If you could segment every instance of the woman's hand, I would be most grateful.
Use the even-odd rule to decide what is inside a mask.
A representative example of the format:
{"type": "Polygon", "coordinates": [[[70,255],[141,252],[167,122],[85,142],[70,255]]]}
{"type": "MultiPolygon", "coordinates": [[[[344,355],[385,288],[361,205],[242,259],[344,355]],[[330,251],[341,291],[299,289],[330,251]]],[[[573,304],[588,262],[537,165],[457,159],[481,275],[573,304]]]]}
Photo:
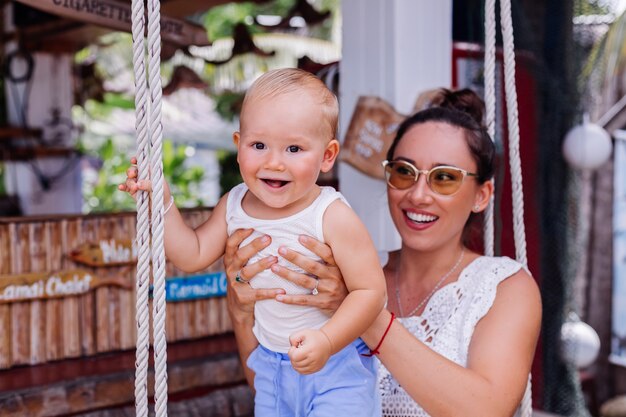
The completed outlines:
{"type": "Polygon", "coordinates": [[[345,285],[340,271],[336,264],[331,250],[329,246],[311,237],[302,235],[299,239],[300,243],[321,258],[323,263],[311,259],[297,252],[285,247],[279,248],[279,255],[290,262],[305,270],[308,274],[302,274],[280,266],[276,263],[271,264],[272,271],[278,275],[300,286],[312,289],[317,288],[317,295],[277,295],[276,300],[289,304],[314,306],[319,308],[331,315],[336,311],[347,295],[348,291],[345,285]]]}
{"type": "Polygon", "coordinates": [[[228,281],[227,299],[232,321],[244,321],[252,318],[255,301],[274,298],[278,295],[286,292],[281,289],[252,289],[248,283],[235,281],[237,276],[246,281],[251,279],[260,272],[277,262],[277,258],[273,256],[267,257],[251,264],[247,262],[256,254],[271,243],[271,238],[265,235],[255,239],[248,244],[240,248],[239,245],[252,233],[254,229],[238,229],[227,240],[223,261],[228,281]]]}

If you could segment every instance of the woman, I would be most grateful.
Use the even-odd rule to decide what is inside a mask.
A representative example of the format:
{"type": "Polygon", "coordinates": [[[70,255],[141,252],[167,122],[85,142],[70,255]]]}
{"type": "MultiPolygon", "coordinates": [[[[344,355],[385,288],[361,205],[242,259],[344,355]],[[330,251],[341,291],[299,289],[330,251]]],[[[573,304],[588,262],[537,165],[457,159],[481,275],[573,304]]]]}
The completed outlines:
{"type": "MultiPolygon", "coordinates": [[[[387,307],[361,337],[380,359],[378,383],[384,416],[511,416],[522,399],[540,328],[541,312],[540,295],[535,282],[519,263],[504,257],[484,257],[469,249],[465,241],[473,218],[485,209],[493,192],[494,146],[482,124],[483,102],[470,89],[453,92],[443,89],[434,101],[434,106],[415,114],[402,123],[385,161],[390,214],[402,239],[401,250],[391,253],[384,269],[389,297],[387,307]]],[[[333,311],[346,293],[328,246],[304,236],[301,241],[327,263],[323,266],[285,248],[278,254],[319,278],[294,273],[277,265],[274,256],[246,266],[247,259],[268,243],[261,238],[238,250],[239,243],[250,231],[241,230],[230,238],[224,263],[231,283],[228,296],[231,314],[243,363],[256,344],[251,328],[253,300],[274,297],[285,303],[314,305],[333,311]],[[308,288],[318,287],[318,295],[288,296],[281,290],[255,291],[233,280],[237,274],[248,279],[268,267],[282,277],[308,288]]]]}

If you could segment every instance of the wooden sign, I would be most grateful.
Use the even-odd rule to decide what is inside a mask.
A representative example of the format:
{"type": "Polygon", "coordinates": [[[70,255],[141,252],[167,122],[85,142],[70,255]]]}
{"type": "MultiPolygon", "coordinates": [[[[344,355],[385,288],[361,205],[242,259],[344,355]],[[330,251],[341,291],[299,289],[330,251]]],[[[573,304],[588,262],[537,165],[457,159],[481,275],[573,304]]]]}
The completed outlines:
{"type": "Polygon", "coordinates": [[[395,111],[389,103],[378,97],[369,97],[361,96],[358,101],[352,116],[340,155],[341,159],[367,175],[377,178],[384,179],[383,169],[381,164],[386,158],[386,154],[395,136],[399,124],[407,117],[395,111]]]}
{"type": "Polygon", "coordinates": [[[211,297],[225,296],[227,287],[227,278],[225,272],[212,273],[192,276],[180,277],[171,277],[166,279],[166,301],[171,302],[210,298],[211,297]]]}
{"type": "Polygon", "coordinates": [[[11,275],[0,275],[0,304],[21,301],[39,299],[59,298],[86,293],[98,287],[106,285],[113,285],[129,289],[132,288],[132,284],[122,277],[118,277],[107,279],[101,279],[84,270],[70,270],[54,273],[38,273],[11,275]]]}
{"type": "MultiPolygon", "coordinates": [[[[116,30],[131,32],[131,17],[132,13],[130,1],[104,0],[16,0],[22,3],[34,8],[59,16],[116,30]]],[[[209,45],[206,29],[202,26],[181,20],[161,15],[160,27],[162,39],[181,46],[196,45],[200,46],[209,45]]]]}
{"type": "Polygon", "coordinates": [[[108,240],[102,240],[97,243],[88,243],[80,246],[69,253],[69,256],[74,262],[92,267],[114,267],[135,264],[137,261],[137,251],[135,245],[129,240],[117,240],[112,239],[108,240]]]}

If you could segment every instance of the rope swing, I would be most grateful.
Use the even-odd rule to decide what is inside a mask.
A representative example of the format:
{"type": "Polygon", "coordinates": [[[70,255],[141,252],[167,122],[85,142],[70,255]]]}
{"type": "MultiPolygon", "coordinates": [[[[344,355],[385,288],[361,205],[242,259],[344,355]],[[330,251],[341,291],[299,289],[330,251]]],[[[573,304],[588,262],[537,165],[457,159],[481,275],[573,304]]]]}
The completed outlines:
{"type": "Polygon", "coordinates": [[[161,40],[160,35],[160,0],[148,0],[148,37],[147,44],[148,58],[146,56],[144,0],[132,0],[132,18],[133,62],[136,90],[135,95],[138,180],[152,179],[152,195],[144,191],[139,191],[137,199],[137,232],[136,241],[138,256],[136,287],[136,314],[137,332],[136,355],[135,394],[136,417],[148,417],[148,391],[147,387],[150,340],[149,290],[151,266],[153,279],[153,326],[155,377],[154,397],[156,417],[167,417],[167,346],[165,334],[165,317],[166,313],[165,292],[165,257],[163,239],[164,234],[163,215],[163,181],[161,103],[162,91],[160,73],[161,40]],[[146,62],[147,58],[149,74],[146,79],[146,62]],[[148,88],[150,101],[148,103],[148,88]]]}
{"type": "MultiPolygon", "coordinates": [[[[516,260],[527,268],[527,259],[524,217],[524,209],[521,164],[519,145],[520,141],[517,97],[515,81],[515,56],[511,6],[511,0],[500,0],[501,27],[503,40],[505,92],[508,130],[509,160],[511,173],[514,239],[516,256],[516,260]]],[[[495,43],[496,33],[495,0],[485,0],[485,62],[484,66],[486,121],[488,132],[491,138],[495,140],[495,43]]],[[[493,195],[485,213],[484,237],[485,255],[494,256],[494,232],[493,195]]],[[[522,417],[530,417],[532,413],[531,377],[530,374],[520,408],[522,417]]]]}

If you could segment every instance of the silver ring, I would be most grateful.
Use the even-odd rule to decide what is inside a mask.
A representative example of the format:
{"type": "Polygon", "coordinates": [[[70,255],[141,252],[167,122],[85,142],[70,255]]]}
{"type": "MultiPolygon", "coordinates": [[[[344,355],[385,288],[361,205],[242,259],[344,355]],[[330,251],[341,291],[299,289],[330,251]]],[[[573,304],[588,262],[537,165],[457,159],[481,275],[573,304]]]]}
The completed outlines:
{"type": "Polygon", "coordinates": [[[319,279],[316,279],[315,285],[311,292],[312,295],[317,295],[319,294],[318,287],[319,283],[319,279]]]}
{"type": "Polygon", "coordinates": [[[235,281],[241,283],[245,284],[249,284],[250,280],[247,280],[241,277],[241,270],[237,272],[235,279],[235,281]]]}

